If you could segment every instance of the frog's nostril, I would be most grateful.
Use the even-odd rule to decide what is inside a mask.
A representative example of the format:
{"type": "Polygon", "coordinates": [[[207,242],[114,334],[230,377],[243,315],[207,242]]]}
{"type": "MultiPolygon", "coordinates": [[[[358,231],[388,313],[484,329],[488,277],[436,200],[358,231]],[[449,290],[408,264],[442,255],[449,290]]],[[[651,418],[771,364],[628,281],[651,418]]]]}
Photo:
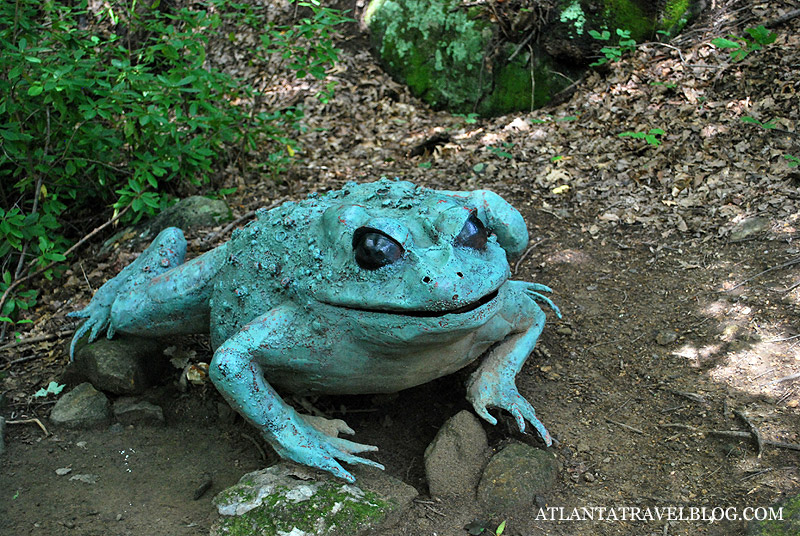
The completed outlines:
{"type": "Polygon", "coordinates": [[[424,277],[423,277],[422,281],[427,284],[428,283],[430,283],[431,279],[430,277],[426,276],[424,277]]]}
{"type": "Polygon", "coordinates": [[[457,301],[458,299],[458,295],[457,294],[452,297],[453,301],[457,301]]]}
{"type": "Polygon", "coordinates": [[[456,274],[459,278],[463,278],[463,273],[461,272],[457,272],[456,274]]]}

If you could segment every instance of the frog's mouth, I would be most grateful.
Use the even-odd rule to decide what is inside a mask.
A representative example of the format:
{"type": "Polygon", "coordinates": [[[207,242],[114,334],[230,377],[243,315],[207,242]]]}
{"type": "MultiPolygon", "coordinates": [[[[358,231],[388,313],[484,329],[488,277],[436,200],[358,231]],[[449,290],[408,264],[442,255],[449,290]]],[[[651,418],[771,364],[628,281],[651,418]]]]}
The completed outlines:
{"type": "Polygon", "coordinates": [[[425,318],[428,317],[440,317],[451,314],[462,314],[471,312],[492,301],[498,296],[498,288],[476,301],[454,309],[434,310],[430,311],[424,310],[404,310],[392,309],[370,308],[351,306],[343,306],[347,309],[366,312],[425,318]]]}

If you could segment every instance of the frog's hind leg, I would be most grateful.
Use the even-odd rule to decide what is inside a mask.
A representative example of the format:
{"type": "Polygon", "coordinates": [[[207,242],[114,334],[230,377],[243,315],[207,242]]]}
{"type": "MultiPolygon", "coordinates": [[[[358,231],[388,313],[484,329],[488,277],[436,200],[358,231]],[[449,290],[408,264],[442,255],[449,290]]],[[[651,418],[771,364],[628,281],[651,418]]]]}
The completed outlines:
{"type": "Polygon", "coordinates": [[[210,281],[219,268],[224,247],[218,248],[185,263],[186,243],[181,230],[176,228],[167,228],[160,233],[153,242],[137,259],[99,289],[87,307],[69,316],[88,319],[76,332],[70,348],[70,355],[73,355],[76,342],[88,331],[90,343],[105,329],[110,339],[116,332],[154,336],[183,333],[203,332],[208,330],[208,299],[210,292],[210,281]]]}

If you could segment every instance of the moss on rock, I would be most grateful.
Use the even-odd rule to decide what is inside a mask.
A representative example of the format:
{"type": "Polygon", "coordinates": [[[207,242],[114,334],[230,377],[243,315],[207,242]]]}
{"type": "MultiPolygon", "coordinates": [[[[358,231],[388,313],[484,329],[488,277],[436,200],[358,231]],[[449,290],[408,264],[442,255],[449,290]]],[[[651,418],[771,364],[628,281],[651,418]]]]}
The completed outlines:
{"type": "Polygon", "coordinates": [[[548,103],[554,94],[569,85],[569,79],[556,73],[576,74],[576,67],[587,65],[598,56],[601,47],[615,44],[592,39],[588,30],[608,30],[616,38],[615,29],[628,30],[635,41],[651,40],[658,30],[673,29],[685,23],[690,6],[695,0],[668,0],[660,10],[653,3],[642,0],[562,0],[557,4],[555,18],[540,30],[541,43],[533,45],[532,64],[528,46],[519,51],[516,43],[499,44],[505,37],[481,6],[463,7],[460,0],[372,0],[366,10],[364,19],[370,31],[374,47],[388,72],[395,78],[409,86],[412,93],[434,107],[460,113],[476,112],[485,116],[528,110],[548,103]]]}

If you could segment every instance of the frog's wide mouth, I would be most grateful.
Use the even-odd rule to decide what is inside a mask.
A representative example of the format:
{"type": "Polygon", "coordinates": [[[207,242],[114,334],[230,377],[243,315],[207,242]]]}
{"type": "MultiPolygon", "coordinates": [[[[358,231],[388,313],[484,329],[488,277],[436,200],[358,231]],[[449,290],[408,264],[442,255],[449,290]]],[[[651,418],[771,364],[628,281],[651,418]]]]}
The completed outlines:
{"type": "Polygon", "coordinates": [[[337,306],[351,310],[375,313],[387,314],[421,318],[440,317],[452,314],[462,314],[471,312],[493,301],[498,295],[499,289],[495,289],[478,300],[457,308],[437,310],[405,310],[395,309],[373,308],[353,306],[335,305],[337,306]]]}

